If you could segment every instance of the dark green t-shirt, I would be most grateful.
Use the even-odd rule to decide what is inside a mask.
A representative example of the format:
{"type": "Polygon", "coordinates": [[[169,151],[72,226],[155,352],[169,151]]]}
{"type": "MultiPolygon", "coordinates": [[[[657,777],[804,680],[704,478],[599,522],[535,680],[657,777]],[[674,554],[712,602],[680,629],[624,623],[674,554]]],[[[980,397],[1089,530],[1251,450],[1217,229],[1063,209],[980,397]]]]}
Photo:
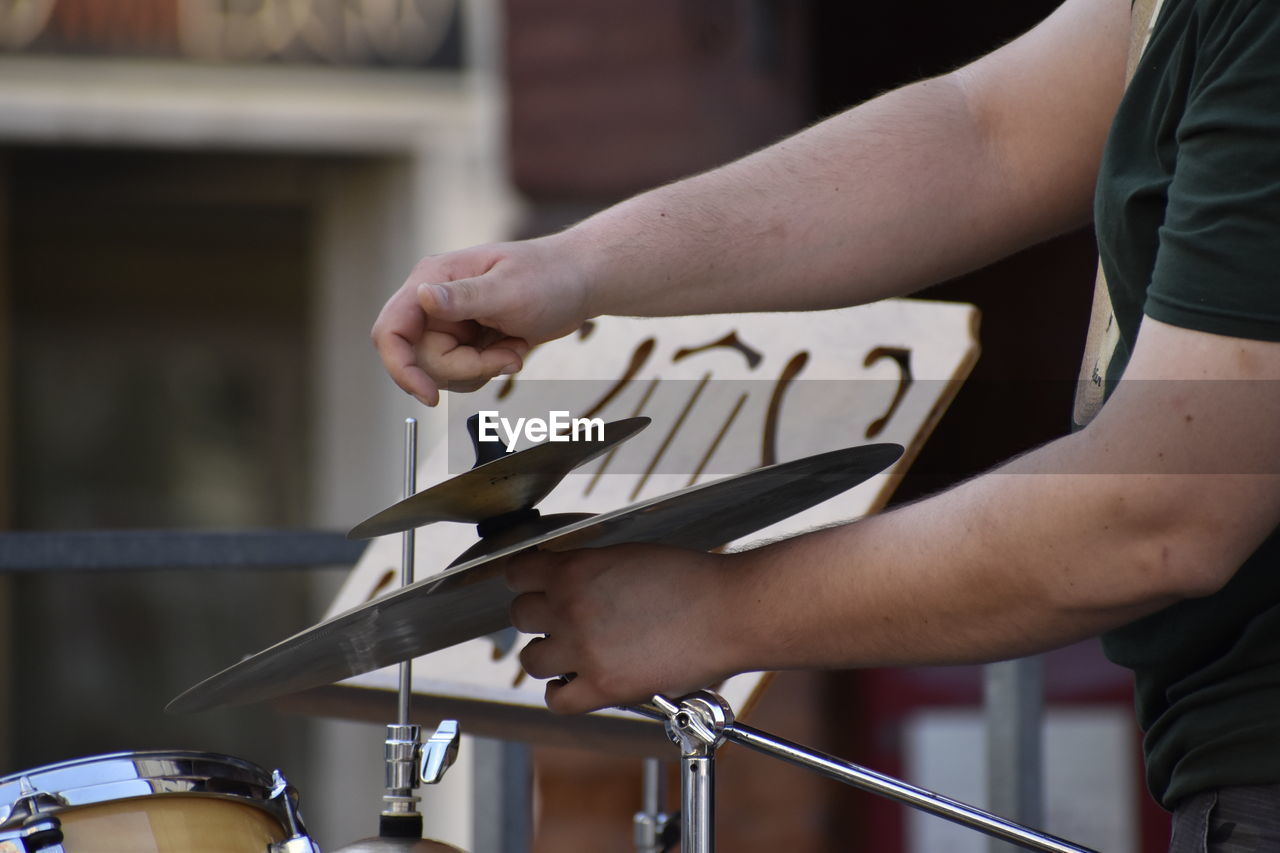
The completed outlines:
{"type": "MultiPolygon", "coordinates": [[[[1127,361],[1143,314],[1172,325],[1228,336],[1280,341],[1280,4],[1272,0],[1166,0],[1147,48],[1117,114],[1103,160],[1095,205],[1096,229],[1120,337],[1111,376],[1127,361]]],[[[1149,787],[1166,808],[1195,791],[1233,785],[1280,783],[1280,540],[1274,534],[1216,595],[1186,601],[1103,636],[1109,658],[1135,670],[1139,721],[1144,729],[1149,787]]]]}

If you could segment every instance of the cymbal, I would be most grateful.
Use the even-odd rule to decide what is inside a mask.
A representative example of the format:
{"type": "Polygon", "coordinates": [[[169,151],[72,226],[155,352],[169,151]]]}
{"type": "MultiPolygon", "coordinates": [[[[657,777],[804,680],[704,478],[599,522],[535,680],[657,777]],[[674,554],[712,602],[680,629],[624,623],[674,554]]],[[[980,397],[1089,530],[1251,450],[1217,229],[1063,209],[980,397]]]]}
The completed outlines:
{"type": "Polygon", "coordinates": [[[651,422],[646,416],[605,423],[602,440],[550,441],[502,456],[413,495],[379,512],[357,525],[347,534],[349,539],[365,539],[404,531],[440,521],[479,523],[488,519],[533,506],[553,490],[567,474],[636,434],[651,422]]]}
{"type": "Polygon", "coordinates": [[[711,549],[763,528],[852,488],[890,466],[904,453],[900,445],[878,444],[832,451],[731,476],[570,523],[515,542],[390,593],[305,630],[214,675],[175,698],[166,710],[185,713],[264,700],[330,683],[439,650],[510,626],[508,611],[513,595],[502,578],[502,559],[531,547],[557,551],[632,543],[658,543],[700,550],[711,549]]]}
{"type": "Polygon", "coordinates": [[[596,514],[588,513],[553,513],[522,521],[512,527],[481,538],[451,562],[447,568],[454,568],[462,564],[507,548],[512,545],[521,543],[572,523],[594,518],[596,514]]]}
{"type": "Polygon", "coordinates": [[[371,837],[356,841],[337,849],[332,853],[464,853],[460,849],[452,845],[427,839],[371,837]]]}

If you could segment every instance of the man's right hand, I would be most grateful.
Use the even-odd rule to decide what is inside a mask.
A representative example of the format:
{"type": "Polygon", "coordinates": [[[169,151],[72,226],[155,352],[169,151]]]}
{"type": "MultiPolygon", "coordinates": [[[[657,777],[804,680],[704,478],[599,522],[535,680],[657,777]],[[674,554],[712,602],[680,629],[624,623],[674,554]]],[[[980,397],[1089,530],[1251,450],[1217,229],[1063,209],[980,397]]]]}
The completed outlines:
{"type": "Polygon", "coordinates": [[[907,293],[969,271],[1088,221],[1101,153],[1123,86],[1130,4],[1121,0],[1067,0],[1036,28],[995,52],[950,74],[890,92],[727,166],[653,190],[607,209],[563,233],[526,242],[486,245],[421,260],[372,328],[374,341],[396,384],[429,406],[437,404],[441,387],[470,391],[494,376],[519,369],[530,346],[567,334],[595,315],[662,316],[748,311],[810,310],[858,304],[907,293]]]}
{"type": "Polygon", "coordinates": [[[415,265],[402,287],[387,301],[371,331],[372,340],[395,383],[429,407],[439,403],[439,390],[472,391],[496,376],[518,371],[531,346],[569,334],[588,319],[586,304],[587,279],[572,250],[557,236],[522,242],[491,244],[424,258],[415,265]]]}

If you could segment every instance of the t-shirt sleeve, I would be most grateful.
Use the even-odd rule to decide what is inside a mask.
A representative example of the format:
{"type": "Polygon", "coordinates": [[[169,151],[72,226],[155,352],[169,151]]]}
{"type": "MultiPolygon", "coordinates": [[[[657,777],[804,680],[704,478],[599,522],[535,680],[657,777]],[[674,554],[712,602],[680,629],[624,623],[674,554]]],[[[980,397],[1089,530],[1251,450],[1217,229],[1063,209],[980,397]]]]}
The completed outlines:
{"type": "Polygon", "coordinates": [[[1153,274],[1144,309],[1149,316],[1174,325],[1230,336],[1280,341],[1280,16],[1271,0],[1242,0],[1234,3],[1201,4],[1201,10],[1214,9],[1196,17],[1199,53],[1185,111],[1177,133],[1177,158],[1153,274]]]}

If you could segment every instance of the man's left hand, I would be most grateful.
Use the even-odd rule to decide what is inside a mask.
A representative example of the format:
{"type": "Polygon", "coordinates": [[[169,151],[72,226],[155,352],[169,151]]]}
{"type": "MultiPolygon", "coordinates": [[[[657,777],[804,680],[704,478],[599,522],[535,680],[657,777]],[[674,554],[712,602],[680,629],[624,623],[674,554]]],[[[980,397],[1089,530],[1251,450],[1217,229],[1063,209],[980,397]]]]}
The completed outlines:
{"type": "Polygon", "coordinates": [[[727,612],[728,594],[735,584],[734,555],[718,555],[659,545],[621,545],[560,553],[532,552],[514,557],[506,569],[507,583],[517,595],[511,607],[512,624],[522,632],[546,635],[532,640],[519,655],[523,667],[535,678],[550,678],[546,692],[547,706],[556,713],[576,713],[647,700],[655,693],[683,694],[716,683],[735,672],[734,613],[727,612]]]}

